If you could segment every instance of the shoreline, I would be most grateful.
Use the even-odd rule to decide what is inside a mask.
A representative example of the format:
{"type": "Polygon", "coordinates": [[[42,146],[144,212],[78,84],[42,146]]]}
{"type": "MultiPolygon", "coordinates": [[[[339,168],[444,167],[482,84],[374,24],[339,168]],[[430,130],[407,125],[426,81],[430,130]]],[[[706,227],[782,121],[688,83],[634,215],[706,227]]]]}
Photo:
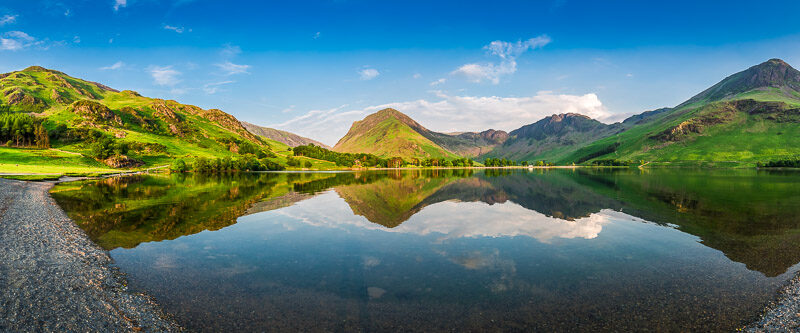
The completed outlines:
{"type": "Polygon", "coordinates": [[[742,330],[746,332],[795,332],[800,331],[800,271],[794,277],[786,281],[782,287],[777,291],[775,299],[765,306],[757,319],[745,326],[742,330]]]}
{"type": "Polygon", "coordinates": [[[0,287],[0,331],[129,331],[164,332],[181,331],[179,325],[157,305],[154,299],[144,294],[134,293],[128,289],[124,274],[115,267],[109,254],[91,241],[82,229],[73,222],[48,194],[53,182],[29,182],[0,179],[0,287]]]}

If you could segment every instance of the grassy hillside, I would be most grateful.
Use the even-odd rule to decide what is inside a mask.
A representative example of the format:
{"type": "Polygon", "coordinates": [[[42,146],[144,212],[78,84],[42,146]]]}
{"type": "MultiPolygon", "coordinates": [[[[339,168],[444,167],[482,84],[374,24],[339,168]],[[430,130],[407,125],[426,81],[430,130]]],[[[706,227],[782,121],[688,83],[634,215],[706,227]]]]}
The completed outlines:
{"type": "Polygon", "coordinates": [[[271,151],[282,144],[261,138],[247,131],[235,117],[216,109],[207,110],[173,101],[145,97],[133,91],[118,91],[97,83],[81,80],[57,71],[35,66],[24,70],[0,75],[0,104],[8,109],[5,113],[28,113],[48,131],[50,149],[33,149],[32,145],[14,143],[5,147],[0,172],[43,172],[43,166],[59,164],[62,170],[72,170],[72,166],[79,166],[94,171],[104,171],[114,166],[125,168],[167,164],[175,158],[226,157],[236,158],[245,154],[253,154],[263,158],[276,158],[271,151]],[[97,155],[97,142],[109,145],[110,149],[123,146],[127,149],[97,155]],[[45,156],[56,156],[65,163],[55,163],[45,156]]]}
{"type": "Polygon", "coordinates": [[[778,103],[772,91],[759,92],[753,91],[741,95],[748,99],[733,99],[696,106],[692,105],[677,109],[652,122],[632,128],[626,131],[597,141],[561,159],[559,163],[580,163],[596,159],[645,160],[678,165],[736,166],[753,164],[757,162],[800,156],[800,100],[786,99],[778,103]]]}
{"type": "Polygon", "coordinates": [[[766,161],[800,156],[800,90],[800,73],[782,61],[773,59],[731,76],[678,106],[650,116],[650,120],[631,127],[625,131],[593,142],[586,146],[564,155],[556,161],[561,164],[586,162],[599,159],[640,160],[679,166],[751,166],[760,161],[766,161]]]}
{"type": "Polygon", "coordinates": [[[385,109],[368,116],[362,120],[354,123],[348,132],[334,147],[334,151],[352,153],[369,153],[383,158],[400,157],[407,159],[416,158],[420,159],[431,158],[444,158],[448,159],[457,158],[456,154],[449,152],[420,133],[423,127],[404,114],[392,109],[385,109]]]}

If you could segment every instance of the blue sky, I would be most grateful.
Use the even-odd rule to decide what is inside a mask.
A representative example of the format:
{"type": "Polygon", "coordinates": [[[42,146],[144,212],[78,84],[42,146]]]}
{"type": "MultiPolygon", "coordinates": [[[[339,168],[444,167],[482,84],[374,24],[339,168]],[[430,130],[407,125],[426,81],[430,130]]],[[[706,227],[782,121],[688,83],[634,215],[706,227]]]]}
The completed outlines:
{"type": "Polygon", "coordinates": [[[800,26],[796,22],[800,2],[704,1],[672,1],[660,3],[645,1],[314,1],[106,0],[42,1],[0,1],[0,71],[7,72],[38,64],[120,89],[132,89],[151,97],[169,98],[207,108],[220,108],[242,120],[292,131],[333,145],[347,130],[352,122],[386,106],[396,107],[435,131],[473,131],[491,128],[511,130],[557,112],[580,112],[610,123],[631,114],[679,103],[730,74],[775,57],[800,67],[800,26]]]}

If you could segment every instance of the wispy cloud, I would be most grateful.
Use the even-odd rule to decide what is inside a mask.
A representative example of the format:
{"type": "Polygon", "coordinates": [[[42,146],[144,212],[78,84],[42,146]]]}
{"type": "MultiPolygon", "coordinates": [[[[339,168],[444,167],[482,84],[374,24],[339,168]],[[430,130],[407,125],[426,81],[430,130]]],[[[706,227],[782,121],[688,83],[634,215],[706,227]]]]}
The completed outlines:
{"type": "Polygon", "coordinates": [[[500,58],[499,63],[495,62],[482,63],[471,63],[463,65],[450,74],[465,77],[468,81],[477,83],[487,81],[498,85],[502,76],[513,74],[517,69],[517,65],[516,58],[529,50],[540,48],[550,43],[551,39],[547,35],[542,35],[524,41],[520,40],[516,42],[494,41],[483,48],[490,54],[500,58]]]}
{"type": "Polygon", "coordinates": [[[247,74],[251,66],[242,64],[235,64],[229,61],[225,61],[225,62],[214,65],[218,67],[223,71],[225,75],[247,74]]]}
{"type": "Polygon", "coordinates": [[[219,53],[224,57],[228,58],[233,57],[241,53],[242,51],[240,47],[229,43],[223,45],[223,49],[219,53]]]}
{"type": "Polygon", "coordinates": [[[210,83],[204,85],[202,90],[208,94],[214,94],[220,91],[221,87],[221,86],[233,83],[236,81],[224,81],[220,82],[210,83]]]}
{"type": "Polygon", "coordinates": [[[445,83],[447,79],[445,78],[440,78],[437,80],[433,81],[428,84],[433,87],[433,86],[437,86],[445,83]]]}
{"type": "Polygon", "coordinates": [[[418,79],[422,77],[423,76],[419,73],[414,73],[412,77],[415,79],[418,79]]]}
{"type": "Polygon", "coordinates": [[[1,17],[0,18],[0,26],[5,26],[3,25],[11,24],[15,23],[18,17],[18,15],[5,15],[1,17]]]}
{"type": "Polygon", "coordinates": [[[150,66],[148,70],[154,80],[155,84],[162,86],[173,86],[181,81],[179,77],[182,73],[172,68],[172,66],[150,66]]]}
{"type": "Polygon", "coordinates": [[[373,68],[365,68],[358,71],[361,80],[371,80],[379,76],[380,72],[377,70],[373,68]]]}
{"type": "Polygon", "coordinates": [[[0,38],[0,50],[5,50],[16,51],[24,49],[29,47],[35,45],[39,44],[35,38],[22,31],[10,31],[3,34],[0,38]]]}
{"type": "Polygon", "coordinates": [[[321,36],[321,31],[320,33],[319,31],[315,33],[312,38],[315,39],[315,40],[320,38],[321,36]]]}
{"type": "Polygon", "coordinates": [[[114,0],[114,2],[113,7],[114,11],[118,11],[119,9],[127,6],[127,0],[114,0]]]}
{"type": "Polygon", "coordinates": [[[327,144],[333,144],[346,133],[352,123],[371,113],[387,108],[393,108],[405,113],[432,130],[443,132],[474,131],[481,131],[491,128],[509,131],[537,121],[549,115],[560,113],[578,113],[603,121],[611,120],[615,116],[607,110],[596,94],[592,93],[577,95],[555,94],[544,90],[532,96],[522,97],[476,96],[455,96],[435,91],[433,98],[377,105],[355,110],[347,110],[344,106],[328,110],[313,110],[283,123],[274,125],[274,127],[286,129],[302,135],[309,135],[327,144]]]}
{"type": "MultiPolygon", "coordinates": [[[[188,30],[182,27],[168,25],[164,25],[163,28],[164,29],[173,31],[179,34],[185,33],[184,32],[188,30]]],[[[191,29],[188,29],[189,32],[191,29]]]]}
{"type": "Polygon", "coordinates": [[[117,61],[117,62],[111,65],[98,68],[101,70],[117,70],[122,68],[126,65],[121,61],[117,61]]]}

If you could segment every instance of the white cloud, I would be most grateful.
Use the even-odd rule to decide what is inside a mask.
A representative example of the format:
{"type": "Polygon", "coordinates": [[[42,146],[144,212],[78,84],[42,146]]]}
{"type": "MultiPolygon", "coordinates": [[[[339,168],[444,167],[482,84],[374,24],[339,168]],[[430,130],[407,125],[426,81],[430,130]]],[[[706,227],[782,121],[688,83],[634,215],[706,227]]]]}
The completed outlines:
{"type": "Polygon", "coordinates": [[[226,61],[215,65],[224,71],[226,75],[243,74],[247,74],[250,67],[250,65],[243,65],[235,64],[229,61],[226,61]]]}
{"type": "Polygon", "coordinates": [[[163,86],[173,86],[181,81],[178,77],[183,73],[173,69],[172,66],[150,66],[148,69],[155,82],[155,84],[163,86]]]}
{"type": "Polygon", "coordinates": [[[344,106],[328,110],[314,110],[283,123],[272,126],[317,139],[329,145],[335,144],[347,131],[352,123],[367,115],[386,108],[393,108],[405,113],[429,129],[442,132],[482,131],[490,128],[509,131],[535,122],[553,114],[568,113],[579,113],[603,121],[613,120],[614,114],[610,113],[594,93],[579,95],[556,94],[542,90],[535,95],[526,97],[470,96],[453,96],[434,91],[435,98],[375,105],[358,110],[346,110],[344,106]]]}
{"type": "Polygon", "coordinates": [[[321,37],[321,32],[316,32],[313,36],[312,38],[316,40],[317,39],[321,37]]]}
{"type": "Polygon", "coordinates": [[[11,31],[4,33],[0,39],[0,50],[5,50],[16,51],[21,50],[33,45],[38,44],[35,38],[22,31],[11,31]]]}
{"type": "Polygon", "coordinates": [[[466,238],[498,237],[513,237],[526,236],[547,244],[556,239],[592,239],[597,238],[605,226],[623,220],[640,220],[627,214],[606,209],[589,216],[570,221],[548,216],[525,208],[514,202],[507,202],[490,205],[482,202],[468,202],[444,201],[426,207],[397,227],[389,228],[369,221],[362,216],[353,214],[350,207],[339,194],[331,191],[296,204],[288,208],[273,212],[316,227],[346,230],[354,228],[421,235],[436,235],[438,240],[466,238]],[[325,209],[309,209],[309,207],[325,207],[325,209]]]}
{"type": "Polygon", "coordinates": [[[74,36],[73,39],[73,43],[76,43],[77,44],[81,42],[81,40],[80,36],[74,36]]]}
{"type": "Polygon", "coordinates": [[[164,24],[163,29],[167,30],[171,30],[179,34],[181,34],[187,30],[183,27],[172,26],[168,25],[165,25],[164,24]]]}
{"type": "Polygon", "coordinates": [[[445,78],[440,78],[440,79],[433,81],[428,84],[431,86],[437,86],[445,83],[447,79],[445,78]]]}
{"type": "Polygon", "coordinates": [[[494,41],[483,48],[491,55],[501,58],[499,63],[490,62],[481,64],[477,63],[471,63],[463,65],[451,73],[452,75],[461,76],[471,82],[480,83],[478,82],[488,81],[494,84],[498,84],[502,76],[513,74],[517,69],[517,65],[516,58],[529,50],[540,48],[550,43],[551,39],[546,34],[523,41],[512,42],[498,41],[494,41]]]}
{"type": "Polygon", "coordinates": [[[127,0],[114,0],[114,4],[113,7],[114,11],[118,11],[120,7],[126,7],[127,5],[127,0]]]}
{"type": "Polygon", "coordinates": [[[121,61],[117,61],[117,62],[111,65],[99,68],[101,69],[99,70],[114,70],[121,69],[125,64],[121,61]]]}
{"type": "Polygon", "coordinates": [[[358,71],[361,80],[371,80],[379,76],[380,72],[377,70],[373,68],[365,68],[363,69],[358,71]]]}
{"type": "Polygon", "coordinates": [[[0,26],[11,24],[15,23],[17,18],[18,18],[18,15],[5,15],[2,17],[0,17],[0,26]]]}
{"type": "Polygon", "coordinates": [[[204,85],[203,88],[204,92],[208,94],[214,94],[220,91],[221,86],[228,84],[234,83],[236,81],[221,81],[223,82],[209,83],[204,85]]]}

